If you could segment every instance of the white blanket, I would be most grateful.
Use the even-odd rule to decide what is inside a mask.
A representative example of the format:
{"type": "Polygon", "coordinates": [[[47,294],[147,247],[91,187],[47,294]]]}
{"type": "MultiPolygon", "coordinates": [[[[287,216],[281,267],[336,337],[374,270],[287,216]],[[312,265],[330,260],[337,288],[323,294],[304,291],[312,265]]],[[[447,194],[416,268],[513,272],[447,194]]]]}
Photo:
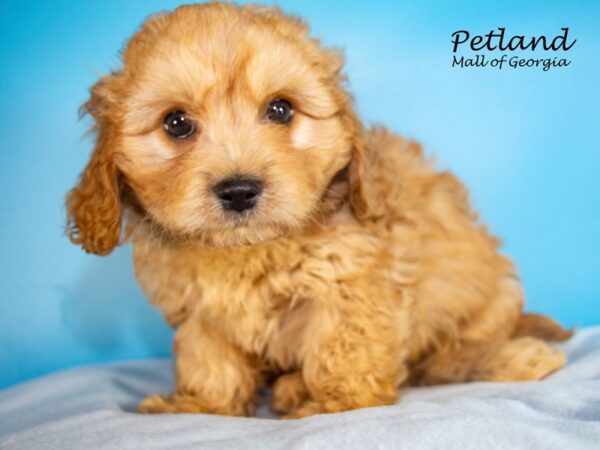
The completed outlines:
{"type": "Polygon", "coordinates": [[[0,392],[0,449],[79,449],[102,448],[112,449],[193,448],[322,449],[425,448],[456,449],[561,449],[600,448],[600,327],[577,332],[574,338],[563,346],[569,357],[569,365],[541,382],[511,383],[475,383],[403,390],[402,399],[394,406],[363,409],[345,413],[315,416],[299,420],[276,420],[264,404],[258,409],[259,418],[235,418],[205,415],[141,415],[134,412],[136,403],[148,393],[168,392],[174,382],[169,360],[137,361],[74,369],[55,374],[0,392]]]}

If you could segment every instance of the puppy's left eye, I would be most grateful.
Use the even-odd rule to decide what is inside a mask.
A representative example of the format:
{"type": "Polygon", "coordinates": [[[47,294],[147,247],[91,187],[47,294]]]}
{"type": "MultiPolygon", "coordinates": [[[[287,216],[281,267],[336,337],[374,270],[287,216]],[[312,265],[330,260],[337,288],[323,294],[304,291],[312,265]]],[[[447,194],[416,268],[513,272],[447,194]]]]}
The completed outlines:
{"type": "Polygon", "coordinates": [[[265,118],[269,121],[274,123],[286,125],[290,123],[293,117],[295,112],[293,107],[291,103],[284,99],[274,99],[268,104],[267,109],[265,113],[265,118]]]}

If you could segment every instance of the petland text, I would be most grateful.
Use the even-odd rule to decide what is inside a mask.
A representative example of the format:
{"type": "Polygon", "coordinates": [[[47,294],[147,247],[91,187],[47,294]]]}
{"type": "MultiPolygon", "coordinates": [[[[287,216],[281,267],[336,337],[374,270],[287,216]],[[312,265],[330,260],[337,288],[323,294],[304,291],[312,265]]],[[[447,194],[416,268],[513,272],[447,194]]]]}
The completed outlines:
{"type": "MultiPolygon", "coordinates": [[[[569,40],[569,27],[561,28],[562,33],[550,38],[544,35],[527,37],[523,35],[508,37],[505,32],[505,28],[500,27],[484,35],[472,35],[466,30],[459,30],[452,33],[453,54],[462,51],[483,52],[510,52],[521,51],[567,52],[576,44],[576,39],[569,40]]],[[[473,67],[491,67],[501,70],[506,67],[515,69],[537,67],[547,71],[552,68],[568,67],[572,61],[564,56],[565,55],[539,58],[526,57],[505,53],[497,57],[490,56],[484,53],[477,53],[470,55],[453,55],[452,67],[468,68],[473,67]]]]}

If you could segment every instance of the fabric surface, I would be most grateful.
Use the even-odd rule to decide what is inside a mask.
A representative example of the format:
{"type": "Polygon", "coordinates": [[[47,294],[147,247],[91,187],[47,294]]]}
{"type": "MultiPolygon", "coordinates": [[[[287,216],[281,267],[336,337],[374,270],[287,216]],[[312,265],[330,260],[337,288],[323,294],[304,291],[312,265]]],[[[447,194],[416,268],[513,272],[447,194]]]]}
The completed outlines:
{"type": "Polygon", "coordinates": [[[174,382],[170,360],[137,361],[68,370],[0,392],[0,449],[36,448],[53,449],[205,448],[316,449],[407,448],[481,449],[488,448],[559,449],[600,448],[600,327],[580,331],[568,342],[561,346],[568,352],[569,362],[567,367],[540,382],[510,383],[474,383],[403,390],[402,399],[394,406],[363,409],[345,413],[315,416],[299,420],[279,420],[267,409],[268,392],[264,393],[257,418],[236,418],[205,415],[141,415],[134,412],[137,402],[149,393],[168,392],[174,382]]]}

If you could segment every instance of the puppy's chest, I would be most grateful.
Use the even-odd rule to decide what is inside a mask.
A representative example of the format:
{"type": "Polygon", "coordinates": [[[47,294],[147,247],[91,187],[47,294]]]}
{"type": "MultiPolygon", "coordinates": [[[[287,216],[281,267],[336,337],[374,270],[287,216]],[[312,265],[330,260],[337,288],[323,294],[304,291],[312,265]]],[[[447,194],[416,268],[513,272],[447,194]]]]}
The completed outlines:
{"type": "Polygon", "coordinates": [[[185,320],[198,320],[203,326],[223,333],[253,352],[263,352],[269,340],[274,340],[290,323],[289,316],[302,308],[295,294],[294,281],[307,256],[306,251],[294,243],[287,242],[268,246],[221,250],[216,249],[172,248],[149,245],[145,242],[134,242],[134,259],[137,279],[152,304],[160,308],[166,319],[173,325],[178,325],[185,320]]]}
{"type": "Polygon", "coordinates": [[[304,286],[309,280],[302,280],[307,260],[311,259],[310,250],[288,242],[286,246],[275,245],[263,248],[236,252],[219,252],[208,255],[200,255],[198,272],[196,282],[201,296],[196,303],[195,311],[199,319],[208,326],[221,332],[248,352],[260,355],[284,367],[293,367],[297,361],[297,351],[301,344],[307,325],[318,312],[312,294],[304,286]]]}
{"type": "Polygon", "coordinates": [[[198,320],[206,327],[225,335],[249,352],[262,355],[284,367],[291,367],[295,365],[310,323],[318,321],[323,306],[332,300],[337,280],[368,271],[377,265],[385,248],[385,244],[362,229],[304,239],[282,240],[266,245],[233,249],[153,248],[134,246],[134,255],[138,280],[153,304],[159,307],[169,322],[175,325],[182,320],[198,320]]]}
{"type": "Polygon", "coordinates": [[[199,255],[197,262],[199,269],[192,283],[200,294],[195,302],[195,310],[202,316],[204,321],[210,322],[212,326],[219,327],[232,324],[237,328],[251,325],[258,330],[265,327],[265,322],[280,314],[293,295],[292,280],[294,261],[278,264],[274,262],[271,255],[250,255],[242,253],[236,257],[232,255],[199,255]]]}

